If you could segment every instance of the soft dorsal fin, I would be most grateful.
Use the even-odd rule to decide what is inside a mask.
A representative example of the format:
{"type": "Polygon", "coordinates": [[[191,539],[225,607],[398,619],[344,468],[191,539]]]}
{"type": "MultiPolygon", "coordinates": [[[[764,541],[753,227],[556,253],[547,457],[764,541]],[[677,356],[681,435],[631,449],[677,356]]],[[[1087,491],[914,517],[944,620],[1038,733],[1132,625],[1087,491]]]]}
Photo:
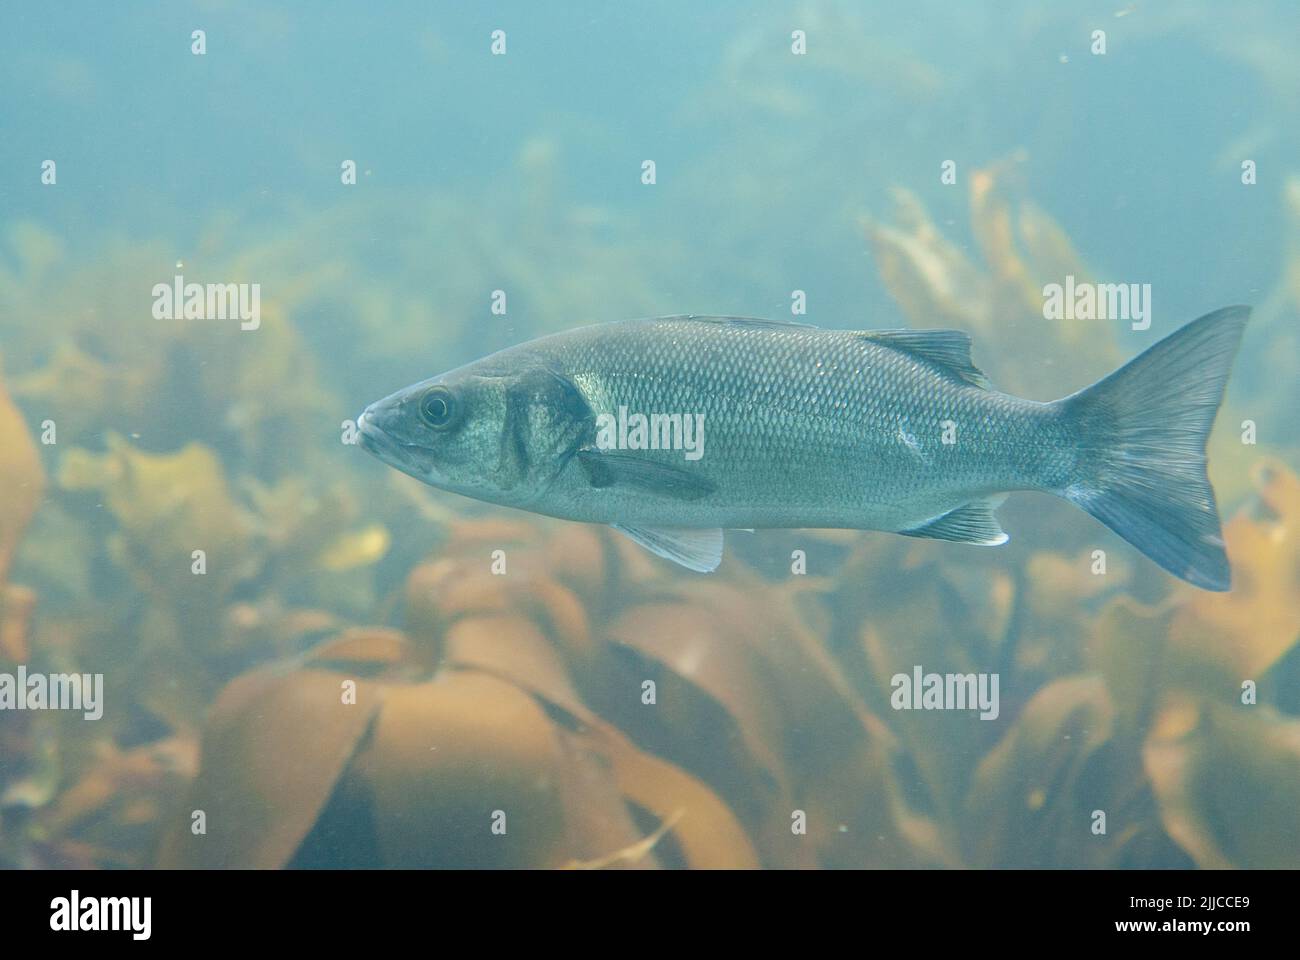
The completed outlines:
{"type": "Polygon", "coordinates": [[[990,546],[1002,545],[1009,539],[992,512],[1006,497],[999,496],[993,498],[971,501],[935,518],[916,528],[898,531],[902,535],[990,546]]]}
{"type": "Polygon", "coordinates": [[[926,362],[943,373],[966,383],[985,388],[989,385],[984,373],[973,364],[971,357],[971,338],[962,331],[945,329],[925,330],[896,330],[868,331],[860,333],[863,338],[895,350],[910,354],[918,359],[926,362]]]}

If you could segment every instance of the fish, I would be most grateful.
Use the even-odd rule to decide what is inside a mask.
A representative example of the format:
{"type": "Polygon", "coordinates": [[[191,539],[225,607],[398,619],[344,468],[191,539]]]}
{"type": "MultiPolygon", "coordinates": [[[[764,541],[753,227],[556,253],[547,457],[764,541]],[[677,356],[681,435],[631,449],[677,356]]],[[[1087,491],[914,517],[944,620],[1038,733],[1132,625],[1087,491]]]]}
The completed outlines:
{"type": "Polygon", "coordinates": [[[994,511],[1011,492],[1050,492],[1089,513],[1169,573],[1205,590],[1228,591],[1232,581],[1215,496],[1207,474],[1206,445],[1251,309],[1228,306],[1189,322],[1093,385],[1050,403],[999,393],[972,361],[972,339],[963,331],[946,329],[832,330],[789,321],[690,315],[614,321],[582,326],[522,343],[405,388],[367,406],[356,422],[358,444],[385,463],[436,488],[494,504],[572,521],[607,524],[654,553],[697,572],[712,572],[721,563],[725,529],[847,528],[987,546],[1008,542],[994,511]]]}

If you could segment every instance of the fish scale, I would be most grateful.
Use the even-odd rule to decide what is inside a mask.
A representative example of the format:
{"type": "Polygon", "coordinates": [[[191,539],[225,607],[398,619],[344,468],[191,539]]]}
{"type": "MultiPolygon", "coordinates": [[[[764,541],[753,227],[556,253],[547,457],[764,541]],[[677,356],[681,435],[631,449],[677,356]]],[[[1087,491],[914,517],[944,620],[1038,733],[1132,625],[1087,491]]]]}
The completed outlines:
{"type": "Polygon", "coordinates": [[[718,488],[697,502],[677,504],[669,517],[655,504],[614,491],[597,502],[579,483],[568,503],[575,519],[645,521],[749,527],[816,525],[896,530],[923,522],[975,496],[1011,489],[1039,489],[1047,463],[1058,457],[1063,433],[1050,407],[960,382],[916,356],[876,344],[859,332],[682,318],[605,324],[534,342],[531,349],[574,377],[595,411],[704,415],[705,455],[697,462],[685,462],[680,451],[644,451],[644,456],[707,476],[718,488]],[[956,443],[942,444],[943,421],[956,423],[956,443]],[[908,444],[904,434],[914,437],[920,449],[908,444]]]}

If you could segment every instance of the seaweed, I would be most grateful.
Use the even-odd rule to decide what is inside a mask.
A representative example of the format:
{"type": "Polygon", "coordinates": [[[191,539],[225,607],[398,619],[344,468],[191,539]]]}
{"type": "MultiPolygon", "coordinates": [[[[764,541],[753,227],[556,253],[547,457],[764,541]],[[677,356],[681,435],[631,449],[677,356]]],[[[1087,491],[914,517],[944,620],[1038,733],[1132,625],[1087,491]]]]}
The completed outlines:
{"type": "MultiPolygon", "coordinates": [[[[1210,453],[1235,577],[1231,594],[1206,594],[1161,576],[1100,528],[1062,505],[1005,507],[1015,546],[995,552],[849,531],[804,531],[739,537],[718,575],[689,578],[612,534],[451,499],[364,460],[339,437],[341,420],[382,381],[427,375],[424,357],[471,357],[485,344],[614,315],[658,312],[663,275],[688,277],[672,296],[706,306],[725,285],[692,269],[689,243],[622,244],[639,226],[606,209],[565,204],[558,141],[534,139],[518,155],[519,194],[414,197],[380,191],[300,216],[247,242],[238,216],[216,221],[183,266],[188,273],[266,281],[266,317],[260,331],[153,323],[139,293],[175,267],[169,243],[101,239],[88,261],[32,223],[9,227],[0,277],[6,372],[0,403],[0,666],[104,671],[111,707],[99,723],[50,712],[0,714],[0,865],[123,867],[495,866],[560,868],[759,867],[1296,866],[1300,754],[1295,686],[1300,673],[1300,449],[1282,427],[1243,444],[1237,423],[1289,424],[1295,398],[1285,379],[1300,287],[1300,188],[1286,188],[1286,257],[1242,360],[1264,375],[1233,387],[1210,453]],[[894,709],[891,681],[916,666],[1002,678],[999,717],[894,709]],[[465,289],[514,289],[509,321],[487,330],[465,289]],[[432,304],[423,268],[431,249],[465,282],[432,304]],[[383,229],[409,235],[395,261],[374,255],[365,243],[383,229]],[[793,548],[807,551],[811,575],[790,574],[793,548]],[[59,443],[37,443],[46,419],[58,425],[59,443]]],[[[882,285],[909,324],[970,329],[982,364],[1002,388],[1047,400],[1108,371],[1130,351],[1109,331],[1042,322],[1040,287],[1061,275],[1096,276],[1065,228],[1024,193],[1020,151],[966,177],[970,243],[912,192],[895,190],[893,213],[860,221],[882,285]]],[[[777,254],[741,243],[753,212],[718,228],[719,271],[739,284],[767,280],[777,254]]],[[[750,88],[743,110],[771,117],[819,110],[791,83],[771,81],[750,88]]],[[[926,103],[949,82],[941,70],[905,56],[907,97],[926,103]]],[[[752,74],[752,38],[738,38],[722,69],[739,84],[752,74]]],[[[760,163],[828,163],[799,141],[760,163]]],[[[895,67],[831,62],[827,69],[859,78],[895,67]]],[[[742,204],[760,181],[738,177],[722,201],[742,204]]],[[[866,27],[846,12],[827,21],[856,36],[866,27]]],[[[704,198],[704,173],[685,193],[704,198]]]]}

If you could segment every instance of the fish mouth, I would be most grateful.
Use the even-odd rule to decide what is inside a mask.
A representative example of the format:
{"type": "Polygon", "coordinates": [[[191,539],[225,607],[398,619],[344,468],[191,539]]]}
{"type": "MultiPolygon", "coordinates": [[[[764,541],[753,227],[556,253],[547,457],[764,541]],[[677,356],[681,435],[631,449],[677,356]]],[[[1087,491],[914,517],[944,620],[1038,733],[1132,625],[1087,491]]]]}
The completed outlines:
{"type": "Polygon", "coordinates": [[[403,442],[395,438],[376,423],[370,407],[356,419],[360,446],[383,462],[426,483],[436,483],[440,477],[440,473],[424,462],[425,458],[420,455],[423,449],[418,445],[403,442]]]}
{"type": "Polygon", "coordinates": [[[363,448],[385,461],[396,454],[399,448],[398,443],[374,423],[369,407],[358,418],[356,423],[360,438],[360,443],[363,448]]]}

